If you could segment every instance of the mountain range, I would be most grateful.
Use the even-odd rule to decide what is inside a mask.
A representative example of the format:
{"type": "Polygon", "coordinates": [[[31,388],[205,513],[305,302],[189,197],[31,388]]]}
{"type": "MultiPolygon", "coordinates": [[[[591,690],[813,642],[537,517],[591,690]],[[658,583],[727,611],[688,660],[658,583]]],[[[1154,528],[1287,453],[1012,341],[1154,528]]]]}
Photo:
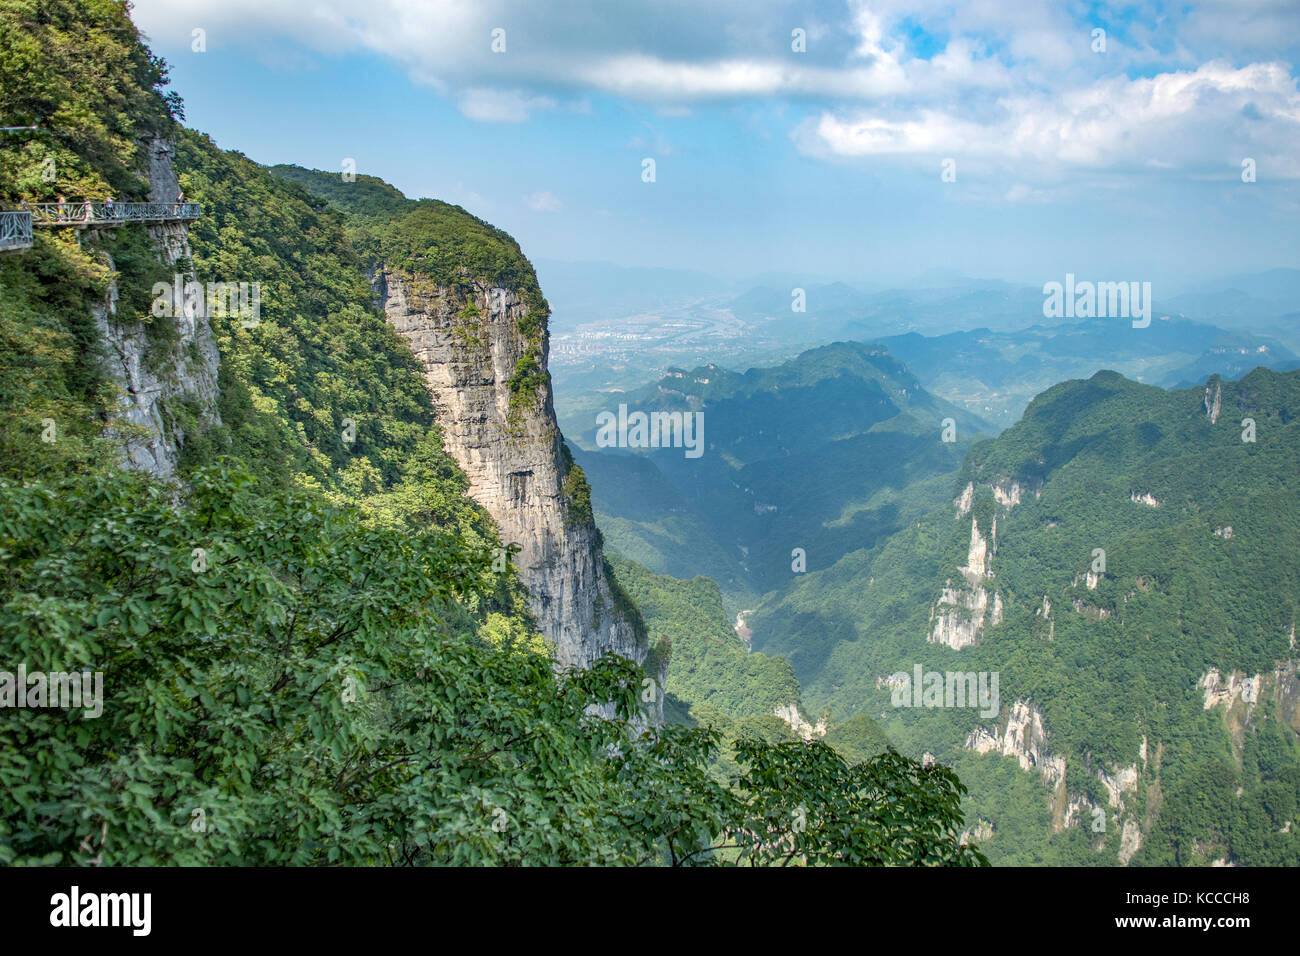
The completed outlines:
{"type": "MultiPolygon", "coordinates": [[[[719,698],[669,673],[677,720],[755,720],[739,702],[764,699],[794,733],[887,742],[918,759],[955,766],[968,788],[969,821],[993,863],[1279,865],[1296,859],[1294,819],[1300,789],[1300,686],[1296,634],[1300,373],[1255,368],[1236,382],[1214,373],[1191,389],[1144,385],[1109,370],[1054,385],[1036,395],[1012,427],[996,430],[926,392],[882,344],[839,343],[742,375],[710,366],[617,397],[634,409],[697,410],[705,415],[708,452],[697,461],[671,449],[578,449],[610,547],[646,567],[631,572],[640,580],[661,580],[648,604],[650,629],[694,647],[682,603],[709,609],[714,685],[732,689],[719,698]],[[897,689],[924,674],[994,680],[994,709],[897,689]],[[700,577],[674,599],[671,579],[709,575],[722,589],[705,598],[700,577]],[[969,437],[946,446],[937,423],[942,415],[969,437]],[[766,671],[760,662],[787,660],[792,675],[766,671]]],[[[1180,320],[1112,336],[1124,351],[1157,355],[1172,345],[1193,350],[1221,341],[1222,332],[1180,320]]],[[[1068,332],[1042,333],[1049,359],[1087,362],[1105,329],[1086,322],[1068,332]]],[[[911,335],[890,345],[914,346],[940,370],[943,356],[1011,339],[981,330],[927,350],[930,341],[911,335]]],[[[570,434],[590,444],[594,431],[571,418],[570,434]]]]}
{"type": "Polygon", "coordinates": [[[663,574],[715,576],[734,607],[788,579],[794,560],[819,569],[899,528],[916,505],[901,490],[926,486],[927,480],[954,471],[974,436],[992,430],[981,419],[925,392],[914,376],[879,347],[837,342],[805,353],[788,363],[739,374],[714,366],[672,371],[656,384],[617,397],[618,403],[643,411],[698,414],[703,420],[706,451],[694,459],[675,449],[598,448],[595,420],[609,396],[594,395],[583,409],[561,418],[561,426],[579,448],[574,452],[593,484],[593,501],[606,536],[616,550],[663,574]],[[952,441],[940,441],[945,419],[952,421],[952,441]]]}
{"type": "Polygon", "coordinates": [[[874,717],[897,745],[953,764],[971,789],[971,813],[988,827],[983,845],[995,862],[1202,864],[1216,860],[1275,865],[1295,858],[1294,799],[1300,777],[1300,707],[1295,626],[1300,569],[1293,546],[1300,529],[1295,463],[1300,455],[1300,374],[1256,370],[1235,383],[1215,377],[1195,389],[1167,391],[1105,372],[1055,386],[1035,398],[1018,424],[972,447],[944,502],[886,540],[805,576],[745,617],[754,649],[789,658],[810,707],[829,709],[833,721],[859,713],[874,717]],[[1001,709],[995,720],[972,708],[898,706],[895,686],[919,666],[922,672],[999,674],[1001,709]]]}

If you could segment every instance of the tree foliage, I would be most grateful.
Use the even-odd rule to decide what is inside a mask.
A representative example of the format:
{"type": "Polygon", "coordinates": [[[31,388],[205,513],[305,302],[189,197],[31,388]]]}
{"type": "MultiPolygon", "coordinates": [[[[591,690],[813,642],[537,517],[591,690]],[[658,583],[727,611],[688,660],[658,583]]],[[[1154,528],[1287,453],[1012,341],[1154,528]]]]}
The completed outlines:
{"type": "Polygon", "coordinates": [[[633,663],[610,656],[589,670],[557,675],[546,656],[502,646],[448,626],[447,609],[481,586],[482,558],[448,534],[376,527],[303,491],[264,492],[248,474],[219,467],[198,471],[185,501],[139,476],[116,472],[1,489],[0,553],[5,571],[0,618],[4,657],[49,671],[101,671],[105,690],[102,716],[66,709],[6,709],[0,724],[0,861],[9,864],[329,864],[970,863],[981,858],[957,842],[960,786],[947,771],[921,767],[893,753],[852,769],[824,745],[740,743],[745,771],[731,789],[710,777],[706,766],[718,742],[713,731],[673,727],[645,731],[637,716],[640,671],[633,663]],[[616,720],[592,715],[592,704],[613,701],[616,720]]]}

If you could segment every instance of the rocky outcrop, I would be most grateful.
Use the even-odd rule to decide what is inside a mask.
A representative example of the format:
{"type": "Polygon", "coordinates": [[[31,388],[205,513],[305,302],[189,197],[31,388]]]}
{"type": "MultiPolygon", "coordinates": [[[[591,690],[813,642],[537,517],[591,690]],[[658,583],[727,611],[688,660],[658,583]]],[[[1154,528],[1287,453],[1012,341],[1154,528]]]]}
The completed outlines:
{"type": "Polygon", "coordinates": [[[974,825],[965,829],[959,838],[959,844],[968,845],[973,842],[981,843],[990,840],[993,836],[994,830],[993,823],[980,817],[974,825]]]}
{"type": "Polygon", "coordinates": [[[977,644],[979,635],[988,607],[988,593],[983,587],[970,590],[945,586],[931,613],[931,631],[928,637],[928,642],[943,644],[956,650],[977,644]]]}
{"type": "Polygon", "coordinates": [[[1204,407],[1211,424],[1216,424],[1221,411],[1222,403],[1222,385],[1217,375],[1212,377],[1207,383],[1204,400],[1204,407]]]}
{"type": "MultiPolygon", "coordinates": [[[[1008,513],[1024,499],[1025,495],[1032,492],[1036,498],[1040,498],[1042,491],[1042,480],[1033,480],[1027,482],[1005,478],[990,483],[988,486],[997,504],[1008,513]]],[[[953,502],[959,518],[969,513],[973,505],[976,492],[976,485],[970,481],[953,502]]]]}
{"type": "Polygon", "coordinates": [[[1204,691],[1204,709],[1209,710],[1220,705],[1230,709],[1238,699],[1249,705],[1255,704],[1258,699],[1261,676],[1248,677],[1236,671],[1229,673],[1225,679],[1216,668],[1211,668],[1198,680],[1197,687],[1204,691]]]}
{"type": "MultiPolygon", "coordinates": [[[[144,325],[134,316],[118,322],[116,285],[111,283],[106,300],[91,309],[102,342],[106,376],[118,388],[118,408],[105,433],[120,440],[124,465],[164,479],[173,476],[188,429],[219,424],[217,371],[219,356],[212,330],[202,308],[185,307],[181,313],[160,320],[174,322],[177,335],[164,356],[151,352],[144,325]]],[[[182,284],[197,281],[192,271],[177,264],[192,262],[187,227],[182,221],[147,227],[162,263],[175,268],[182,284]]],[[[157,138],[150,145],[150,201],[174,201],[179,190],[172,160],[172,146],[157,138]]]]}
{"type": "Polygon", "coordinates": [[[954,506],[957,510],[957,517],[961,517],[969,513],[973,505],[975,489],[974,482],[967,484],[959,496],[953,502],[954,506]]]}
{"type": "Polygon", "coordinates": [[[1041,480],[1034,480],[1027,484],[1017,480],[1005,479],[990,484],[990,488],[997,503],[1009,512],[1020,503],[1026,493],[1032,492],[1036,498],[1041,498],[1042,486],[1041,480]]]}
{"type": "Polygon", "coordinates": [[[979,530],[977,522],[972,520],[970,543],[968,549],[967,564],[960,569],[969,584],[974,586],[984,577],[991,574],[988,564],[988,543],[979,530]]]}
{"type": "Polygon", "coordinates": [[[773,714],[784,722],[805,741],[810,741],[815,738],[825,737],[828,729],[825,719],[820,720],[816,725],[809,723],[800,712],[797,702],[786,705],[775,707],[773,714]]]}
{"type": "Polygon", "coordinates": [[[1010,481],[1003,481],[992,485],[991,489],[997,503],[1008,511],[1021,502],[1022,487],[1018,482],[1010,481]]]}
{"type": "MultiPolygon", "coordinates": [[[[1120,865],[1127,865],[1142,845],[1142,831],[1136,819],[1123,817],[1127,810],[1124,795],[1138,792],[1140,772],[1136,763],[1110,772],[1099,770],[1097,776],[1106,794],[1106,808],[1084,795],[1068,793],[1066,789],[1066,758],[1049,753],[1048,740],[1041,712],[1027,701],[1019,700],[1012,705],[1005,725],[1001,731],[976,726],[967,736],[963,749],[982,754],[992,753],[1016,758],[1022,769],[1028,772],[1037,772],[1050,789],[1049,808],[1053,815],[1053,833],[1077,825],[1098,834],[1106,834],[1109,821],[1118,825],[1123,818],[1116,853],[1120,865]]],[[[1139,752],[1144,771],[1147,763],[1147,738],[1143,737],[1139,752]]]]}
{"type": "Polygon", "coordinates": [[[1127,866],[1132,858],[1140,848],[1142,843],[1142,836],[1140,828],[1134,819],[1126,819],[1123,824],[1120,841],[1120,845],[1117,856],[1121,866],[1127,866]]]}
{"type": "Polygon", "coordinates": [[[1010,709],[1005,726],[1000,733],[979,726],[968,734],[963,748],[979,753],[996,753],[1016,758],[1024,770],[1037,770],[1046,783],[1053,786],[1064,779],[1066,763],[1064,758],[1047,753],[1047,738],[1040,711],[1025,700],[1015,701],[1010,709]]]}
{"type": "Polygon", "coordinates": [[[1271,678],[1271,690],[1270,695],[1277,709],[1277,713],[1281,720],[1293,729],[1296,733],[1300,735],[1300,663],[1293,659],[1278,662],[1271,678]]]}
{"type": "Polygon", "coordinates": [[[174,146],[161,137],[154,137],[147,145],[149,165],[150,202],[176,202],[180,193],[179,181],[174,164],[174,146]]]}
{"type": "MultiPolygon", "coordinates": [[[[486,509],[499,526],[503,542],[519,546],[513,560],[531,597],[530,606],[545,637],[553,644],[558,667],[587,666],[609,651],[644,664],[650,649],[636,611],[612,584],[606,572],[599,535],[590,514],[589,490],[567,454],[554,414],[549,376],[521,399],[510,380],[532,346],[520,327],[528,308],[515,290],[493,286],[466,276],[459,288],[440,286],[381,266],[372,274],[372,283],[390,325],[407,341],[422,367],[446,448],[470,480],[470,495],[486,509]]],[[[543,332],[542,364],[545,368],[546,344],[543,332]]]]}
{"type": "MultiPolygon", "coordinates": [[[[1105,824],[1104,810],[1086,796],[1075,796],[1069,798],[1064,815],[1062,828],[1068,828],[1077,824],[1088,828],[1099,828],[1105,824]]],[[[1095,832],[1103,832],[1098,829],[1095,832]]]]}
{"type": "Polygon", "coordinates": [[[1076,598],[1072,603],[1073,609],[1090,621],[1095,621],[1106,620],[1111,616],[1111,612],[1107,609],[1088,604],[1076,598]]]}
{"type": "MultiPolygon", "coordinates": [[[[993,574],[989,566],[989,543],[980,532],[977,521],[972,518],[970,539],[966,564],[959,569],[964,583],[954,587],[952,580],[948,580],[931,612],[928,642],[943,644],[954,649],[976,645],[987,618],[988,626],[994,626],[1001,622],[1003,613],[1001,598],[995,591],[991,594],[984,581],[993,574]]],[[[996,521],[991,534],[996,535],[996,521]]]]}
{"type": "Polygon", "coordinates": [[[1138,767],[1134,764],[1124,768],[1117,769],[1113,775],[1102,770],[1098,771],[1099,778],[1107,794],[1109,806],[1123,811],[1125,807],[1123,794],[1136,791],[1138,780],[1138,767]]]}
{"type": "Polygon", "coordinates": [[[746,623],[744,615],[751,612],[742,610],[737,615],[733,630],[744,644],[747,650],[752,650],[752,631],[746,623]]]}
{"type": "Polygon", "coordinates": [[[1041,617],[1049,623],[1047,638],[1049,640],[1054,640],[1054,627],[1055,623],[1052,617],[1052,606],[1048,595],[1044,594],[1042,606],[1035,610],[1035,616],[1041,617]]]}
{"type": "MultiPolygon", "coordinates": [[[[1098,572],[1090,569],[1083,573],[1082,579],[1088,590],[1095,590],[1104,576],[1103,572],[1098,572]]],[[[1080,575],[1076,574],[1072,582],[1072,587],[1077,587],[1081,579],[1080,575]]]]}

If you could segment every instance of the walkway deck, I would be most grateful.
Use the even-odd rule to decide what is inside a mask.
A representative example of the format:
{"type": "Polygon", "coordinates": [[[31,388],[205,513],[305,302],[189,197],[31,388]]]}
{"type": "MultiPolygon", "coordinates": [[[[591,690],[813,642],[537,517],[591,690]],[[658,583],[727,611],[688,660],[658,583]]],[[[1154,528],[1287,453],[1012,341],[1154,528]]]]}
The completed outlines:
{"type": "Polygon", "coordinates": [[[74,203],[43,203],[31,205],[21,210],[0,211],[0,251],[24,251],[33,245],[33,227],[77,227],[131,224],[158,224],[170,222],[192,222],[201,216],[201,206],[195,203],[115,202],[78,202],[74,203]]]}

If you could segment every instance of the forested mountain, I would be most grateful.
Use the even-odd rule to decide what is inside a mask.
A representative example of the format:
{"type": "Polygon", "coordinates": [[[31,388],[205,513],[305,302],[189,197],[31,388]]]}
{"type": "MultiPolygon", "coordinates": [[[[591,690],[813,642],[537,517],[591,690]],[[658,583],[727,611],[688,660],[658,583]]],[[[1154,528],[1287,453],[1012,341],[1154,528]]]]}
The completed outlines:
{"type": "Polygon", "coordinates": [[[467,493],[486,507],[510,547],[540,630],[553,643],[559,664],[584,666],[609,651],[644,664],[651,650],[641,620],[606,571],[599,534],[593,522],[588,484],[557,431],[546,364],[549,311],[530,263],[510,236],[454,206],[434,200],[409,200],[372,176],[349,182],[333,174],[281,166],[274,173],[303,185],[347,215],[347,230],[387,320],[415,353],[449,452],[469,479],[467,493]],[[347,189],[354,184],[362,187],[354,197],[347,189]]]}
{"type": "Polygon", "coordinates": [[[529,262],[512,238],[450,203],[409,200],[380,180],[337,181],[301,170],[269,170],[180,126],[183,108],[119,2],[0,0],[0,113],[29,128],[3,133],[4,203],[101,200],[171,204],[179,190],[203,208],[196,222],[161,213],[146,225],[85,218],[37,230],[31,246],[0,255],[0,403],[11,424],[0,439],[0,661],[21,663],[27,678],[0,671],[0,864],[393,864],[982,863],[982,855],[962,842],[961,785],[949,770],[872,748],[847,760],[817,740],[725,741],[736,781],[718,779],[720,731],[658,721],[667,645],[650,647],[640,614],[602,556],[586,482],[567,454],[551,408],[545,302],[529,262]],[[257,284],[256,308],[212,308],[213,285],[257,284]]]}
{"type": "Polygon", "coordinates": [[[1168,372],[1158,384],[1166,387],[1179,389],[1192,388],[1214,375],[1230,380],[1240,379],[1258,367],[1265,367],[1278,372],[1290,371],[1300,367],[1300,360],[1282,346],[1250,342],[1216,344],[1187,365],[1168,372]]]}
{"type": "MultiPolygon", "coordinates": [[[[803,723],[808,726],[808,736],[822,736],[803,714],[800,688],[787,660],[750,651],[731,627],[717,584],[702,576],[688,581],[651,573],[643,567],[615,556],[611,564],[642,613],[651,634],[671,647],[671,665],[667,673],[665,720],[690,726],[709,726],[720,732],[726,741],[752,737],[774,742],[799,740],[803,723]]],[[[725,780],[737,773],[735,746],[724,745],[710,768],[716,778],[725,780]]],[[[884,743],[869,753],[851,755],[858,761],[887,749],[884,743]]]]}
{"type": "Polygon", "coordinates": [[[705,573],[719,582],[732,607],[743,608],[757,594],[789,583],[799,562],[808,569],[828,567],[845,554],[864,547],[902,527],[925,494],[942,495],[947,486],[926,481],[955,470],[974,435],[990,428],[978,418],[928,394],[902,365],[880,348],[840,342],[807,352],[784,364],[739,374],[714,366],[674,371],[656,384],[627,394],[597,396],[561,423],[587,451],[577,453],[591,479],[596,512],[614,548],[654,570],[685,577],[705,573]],[[634,410],[700,414],[707,450],[696,459],[679,449],[598,448],[595,424],[600,412],[616,413],[620,404],[634,410]],[[942,441],[946,419],[952,420],[951,441],[942,441]]]}
{"type": "MultiPolygon", "coordinates": [[[[810,529],[826,516],[808,505],[818,492],[846,497],[899,463],[877,447],[857,446],[842,459],[830,451],[857,422],[875,434],[894,423],[805,387],[870,392],[861,358],[901,368],[878,347],[839,345],[809,353],[786,366],[738,375],[714,367],[683,373],[623,398],[632,408],[704,409],[713,472],[673,450],[599,449],[577,453],[591,475],[596,511],[616,544],[639,561],[681,577],[712,571],[722,585],[722,603],[701,579],[678,586],[635,572],[654,628],[670,629],[710,606],[712,623],[674,629],[673,641],[715,631],[709,686],[735,710],[740,699],[721,691],[736,675],[742,641],[724,634],[721,603],[747,609],[739,629],[753,638],[747,692],[773,713],[787,679],[766,663],[783,658],[792,665],[807,720],[827,718],[830,741],[854,732],[954,766],[969,785],[968,816],[994,863],[1279,864],[1298,860],[1292,822],[1300,789],[1300,696],[1293,636],[1300,509],[1295,471],[1300,449],[1294,418],[1300,377],[1259,368],[1235,384],[1216,375],[1194,389],[1167,391],[1106,372],[1049,388],[1031,402],[1022,419],[994,440],[976,440],[958,470],[899,477],[888,500],[898,505],[895,524],[877,535],[824,539],[842,547],[828,563],[794,574],[787,549],[761,537],[784,565],[765,579],[751,573],[754,550],[735,556],[718,539],[733,528],[757,528],[762,515],[741,514],[752,500],[800,515],[810,529]],[[897,674],[913,675],[921,673],[999,675],[996,715],[974,707],[895,707],[897,674]],[[778,461],[764,497],[746,491],[765,451],[778,461]],[[750,594],[727,586],[753,580],[750,594]],[[778,470],[787,447],[793,466],[778,470]]],[[[1046,362],[1087,362],[1105,333],[1138,361],[1177,349],[1237,354],[1218,329],[1175,320],[1144,330],[1107,331],[1091,323],[1045,331],[1038,349],[1046,362]]],[[[957,335],[976,350],[954,362],[994,368],[1010,335],[957,335]]],[[[712,705],[684,672],[669,688],[695,713],[712,705]]],[[[960,347],[924,340],[936,369],[960,347]]],[[[944,453],[938,430],[915,430],[915,441],[944,453]]],[[[926,460],[909,448],[898,452],[909,463],[926,460]]]]}
{"type": "Polygon", "coordinates": [[[1295,633],[1300,576],[1300,429],[1300,374],[1256,370],[1236,383],[1214,378],[1197,389],[1167,392],[1108,372],[1054,386],[1034,400],[1016,426],[972,448],[943,506],[874,547],[847,555],[833,567],[811,573],[748,617],[755,649],[789,658],[811,708],[829,708],[834,721],[857,713],[874,716],[904,751],[952,763],[970,787],[969,808],[993,862],[1182,864],[1218,861],[1279,865],[1300,862],[1295,820],[1300,782],[1300,700],[1295,633]],[[911,675],[921,672],[998,674],[1001,706],[995,718],[971,706],[934,706],[895,692],[899,674],[911,675]]]}
{"type": "Polygon", "coordinates": [[[929,336],[914,332],[874,340],[915,374],[924,387],[1003,427],[1017,422],[1031,399],[1054,384],[1072,378],[1085,378],[1104,368],[1117,371],[1136,380],[1168,387],[1187,387],[1192,381],[1202,382],[1212,373],[1235,379],[1262,365],[1281,372],[1296,367],[1300,360],[1290,349],[1273,339],[1244,331],[1231,332],[1198,321],[1158,315],[1144,328],[1113,319],[1089,319],[1070,324],[1038,325],[1012,331],[995,331],[984,327],[929,336]]]}
{"type": "Polygon", "coordinates": [[[931,392],[1002,428],[1015,423],[1032,397],[1061,380],[1086,377],[1105,367],[1145,383],[1181,388],[1214,374],[1236,379],[1260,365],[1284,372],[1300,363],[1295,304],[1300,270],[1280,269],[1205,283],[1171,298],[1158,286],[1146,320],[1136,327],[1104,318],[1045,319],[1043,286],[970,279],[935,269],[910,282],[836,282],[793,274],[767,276],[737,296],[723,293],[721,279],[708,284],[699,274],[657,270],[621,270],[610,265],[588,264],[556,272],[565,277],[552,301],[562,325],[554,371],[561,386],[560,417],[586,416],[591,395],[633,391],[673,370],[711,363],[732,369],[775,366],[818,346],[848,340],[882,345],[931,392]]]}

